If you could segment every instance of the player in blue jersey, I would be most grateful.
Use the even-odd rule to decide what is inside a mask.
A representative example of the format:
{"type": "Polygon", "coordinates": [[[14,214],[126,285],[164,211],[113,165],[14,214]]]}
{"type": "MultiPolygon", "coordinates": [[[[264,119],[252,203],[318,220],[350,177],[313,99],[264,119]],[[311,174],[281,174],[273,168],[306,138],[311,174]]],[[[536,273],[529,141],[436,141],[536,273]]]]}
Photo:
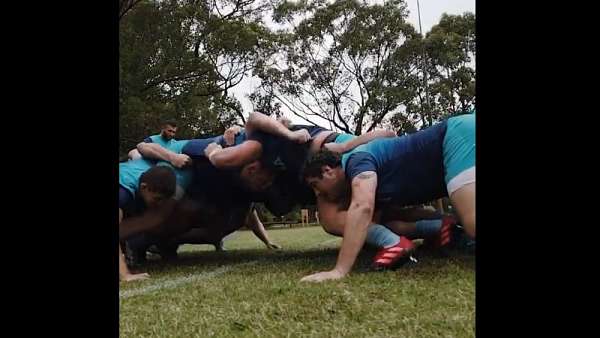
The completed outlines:
{"type": "MultiPolygon", "coordinates": [[[[230,162],[242,163],[250,159],[261,158],[279,172],[271,190],[281,189],[276,193],[277,209],[287,212],[296,204],[317,204],[323,227],[330,234],[342,236],[345,218],[341,222],[340,210],[348,208],[342,203],[333,203],[315,195],[302,179],[301,170],[307,157],[325,148],[341,153],[349,151],[360,145],[379,138],[388,138],[397,136],[393,132],[386,130],[371,131],[357,137],[351,134],[337,133],[319,126],[291,125],[277,122],[261,113],[253,112],[245,125],[249,140],[238,146],[224,149],[216,145],[209,146],[207,155],[215,166],[227,167],[230,162]]],[[[419,238],[426,238],[435,248],[448,244],[448,236],[456,222],[450,217],[404,222],[398,217],[394,218],[392,212],[386,212],[386,225],[398,231],[394,233],[381,224],[381,218],[377,214],[368,230],[367,243],[380,249],[373,262],[373,267],[377,269],[393,268],[402,263],[404,258],[408,258],[408,250],[413,248],[412,242],[401,236],[406,235],[419,238]]]]}
{"type": "Polygon", "coordinates": [[[342,156],[327,150],[316,153],[308,162],[304,171],[304,176],[307,182],[319,196],[330,202],[337,202],[350,192],[351,200],[345,219],[344,237],[337,264],[333,270],[314,274],[302,279],[306,281],[319,281],[341,278],[348,274],[364,242],[370,222],[376,209],[383,209],[387,204],[402,205],[410,205],[422,203],[448,195],[467,234],[475,238],[475,114],[467,114],[448,119],[428,128],[413,134],[400,137],[376,140],[356,148],[342,156]]]}
{"type": "Polygon", "coordinates": [[[158,252],[165,258],[175,258],[178,245],[187,243],[198,244],[214,244],[218,250],[222,248],[222,238],[241,227],[246,223],[265,244],[269,248],[280,248],[277,244],[271,242],[262,224],[255,213],[250,212],[249,192],[262,190],[269,185],[272,177],[268,171],[263,170],[259,161],[255,161],[239,168],[230,170],[220,170],[211,165],[203,153],[206,146],[214,142],[224,147],[241,143],[245,140],[245,133],[234,129],[221,136],[202,139],[181,140],[169,145],[168,149],[154,143],[140,143],[137,148],[146,159],[169,160],[179,153],[191,159],[192,168],[187,169],[194,173],[193,181],[186,193],[188,196],[180,201],[170,215],[162,220],[164,232],[156,236],[140,236],[127,242],[133,254],[132,260],[139,264],[145,256],[146,249],[153,243],[160,241],[158,252]]]}
{"type": "MultiPolygon", "coordinates": [[[[138,212],[143,209],[157,209],[175,194],[176,178],[173,169],[166,166],[155,165],[149,161],[142,159],[138,159],[119,164],[119,226],[121,231],[123,219],[138,212]]],[[[148,274],[132,274],[129,270],[123,256],[121,247],[119,244],[119,271],[120,279],[124,281],[130,281],[139,279],[148,278],[148,274]]],[[[148,230],[148,228],[142,228],[140,229],[127,229],[132,234],[148,230]]]]}
{"type": "MultiPolygon", "coordinates": [[[[160,145],[163,147],[168,149],[172,143],[176,141],[174,138],[176,134],[177,128],[176,121],[169,120],[162,123],[160,133],[158,134],[147,137],[142,141],[145,143],[155,143],[160,145]]],[[[142,157],[138,149],[132,149],[128,154],[129,160],[138,159],[142,157]]],[[[177,167],[181,167],[182,166],[174,165],[177,167]]]]}

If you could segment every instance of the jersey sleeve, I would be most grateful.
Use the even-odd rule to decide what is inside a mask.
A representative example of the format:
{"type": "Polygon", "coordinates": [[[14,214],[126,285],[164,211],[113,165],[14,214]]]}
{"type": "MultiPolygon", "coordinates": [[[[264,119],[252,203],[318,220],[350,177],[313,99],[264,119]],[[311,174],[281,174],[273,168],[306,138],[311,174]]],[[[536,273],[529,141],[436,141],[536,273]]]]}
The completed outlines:
{"type": "Polygon", "coordinates": [[[369,153],[365,152],[358,152],[351,155],[347,161],[345,171],[346,175],[350,181],[355,177],[360,174],[364,172],[371,171],[377,171],[377,163],[373,155],[369,153]]]}

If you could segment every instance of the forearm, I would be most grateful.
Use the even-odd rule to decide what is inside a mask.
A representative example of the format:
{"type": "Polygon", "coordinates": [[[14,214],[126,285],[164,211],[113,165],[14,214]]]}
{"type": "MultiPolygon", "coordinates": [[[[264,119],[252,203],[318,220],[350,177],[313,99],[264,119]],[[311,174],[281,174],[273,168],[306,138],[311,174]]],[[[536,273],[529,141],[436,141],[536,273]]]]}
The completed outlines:
{"type": "Polygon", "coordinates": [[[119,273],[120,277],[126,276],[126,275],[130,274],[130,272],[127,266],[126,261],[119,243],[119,273]]]}
{"type": "Polygon", "coordinates": [[[141,143],[137,145],[137,149],[142,155],[142,156],[147,158],[166,161],[171,162],[176,153],[164,148],[158,144],[148,143],[141,143]]]}
{"type": "Polygon", "coordinates": [[[237,155],[235,147],[230,147],[228,148],[216,149],[208,155],[208,158],[213,165],[218,168],[230,168],[237,167],[243,165],[240,157],[236,156],[237,155]]]}
{"type": "Polygon", "coordinates": [[[226,148],[222,148],[218,147],[213,150],[208,151],[204,154],[215,167],[224,169],[231,168],[240,167],[253,161],[259,159],[262,153],[262,145],[255,141],[249,140],[242,143],[242,144],[226,148]]]}
{"type": "Polygon", "coordinates": [[[268,236],[267,232],[262,223],[258,217],[256,210],[254,210],[249,217],[248,225],[255,235],[258,238],[266,245],[270,244],[270,240],[268,236]]]}
{"type": "MultiPolygon", "coordinates": [[[[118,252],[119,266],[119,272],[120,278],[128,274],[129,274],[129,272],[124,255],[121,248],[120,243],[119,244],[118,252]]],[[[119,225],[121,224],[123,217],[123,213],[122,209],[119,209],[119,225]]]]}
{"type": "Polygon", "coordinates": [[[132,149],[128,154],[128,159],[131,160],[136,160],[142,157],[142,156],[138,150],[136,149],[132,149]]]}
{"type": "Polygon", "coordinates": [[[365,144],[373,140],[380,138],[385,138],[394,137],[397,135],[393,131],[387,130],[376,130],[361,135],[348,141],[343,143],[345,152],[349,151],[360,145],[365,144]]]}
{"type": "Polygon", "coordinates": [[[348,211],[347,216],[347,223],[344,230],[344,234],[341,248],[338,257],[335,269],[345,275],[350,272],[355,261],[366,240],[367,230],[368,226],[371,222],[373,214],[373,209],[368,206],[352,205],[348,211]]]}
{"type": "Polygon", "coordinates": [[[291,131],[281,123],[261,113],[257,112],[251,112],[248,120],[246,123],[246,130],[248,134],[258,130],[277,136],[289,139],[291,134],[291,131]]]}

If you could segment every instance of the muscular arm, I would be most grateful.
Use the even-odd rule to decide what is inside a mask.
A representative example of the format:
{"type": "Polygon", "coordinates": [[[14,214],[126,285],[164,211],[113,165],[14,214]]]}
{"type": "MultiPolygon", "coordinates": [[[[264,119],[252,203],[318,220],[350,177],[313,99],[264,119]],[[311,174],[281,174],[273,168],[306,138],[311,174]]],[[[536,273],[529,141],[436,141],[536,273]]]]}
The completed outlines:
{"type": "Polygon", "coordinates": [[[191,159],[187,155],[183,154],[178,154],[161,146],[161,145],[154,143],[148,143],[142,142],[137,145],[137,149],[142,156],[147,158],[166,161],[170,162],[174,167],[180,168],[184,166],[189,163],[191,159]]]}
{"type": "Polygon", "coordinates": [[[254,132],[259,130],[273,135],[281,137],[300,144],[308,142],[310,139],[310,134],[304,129],[293,131],[291,131],[281,122],[274,120],[263,114],[258,112],[249,113],[250,115],[245,127],[249,136],[254,132]]]}
{"type": "Polygon", "coordinates": [[[257,112],[251,112],[245,126],[247,133],[251,134],[255,131],[259,130],[261,131],[288,139],[290,139],[292,132],[285,126],[281,123],[261,113],[257,112]]]}
{"type": "Polygon", "coordinates": [[[137,149],[133,149],[129,151],[128,155],[128,159],[131,160],[136,160],[142,157],[142,156],[138,150],[137,149]]]}
{"type": "Polygon", "coordinates": [[[219,147],[211,149],[212,148],[207,147],[208,154],[205,154],[213,165],[218,168],[226,168],[239,167],[259,159],[262,153],[262,146],[259,142],[252,140],[247,140],[241,144],[223,149],[219,147]]]}
{"type": "Polygon", "coordinates": [[[377,185],[377,174],[372,171],[365,171],[355,177],[352,181],[352,199],[350,207],[347,212],[347,217],[342,244],[335,268],[330,271],[314,274],[303,278],[302,281],[321,281],[331,279],[337,279],[341,278],[349,273],[366,239],[368,225],[370,224],[373,217],[375,200],[375,196],[377,185]]]}

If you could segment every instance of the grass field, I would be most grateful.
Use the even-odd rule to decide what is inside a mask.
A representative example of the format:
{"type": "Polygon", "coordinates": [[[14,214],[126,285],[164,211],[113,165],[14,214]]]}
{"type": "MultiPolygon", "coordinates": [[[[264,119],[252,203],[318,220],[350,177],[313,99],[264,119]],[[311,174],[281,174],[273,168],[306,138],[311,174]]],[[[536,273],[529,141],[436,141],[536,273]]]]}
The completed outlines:
{"type": "Polygon", "coordinates": [[[373,252],[363,250],[351,275],[342,280],[317,284],[299,282],[300,278],[308,274],[331,269],[334,265],[341,239],[328,235],[319,227],[269,230],[269,235],[273,241],[283,246],[281,251],[269,251],[250,231],[241,231],[225,242],[226,252],[215,252],[212,246],[182,246],[178,262],[166,264],[159,260],[149,262],[145,269],[153,277],[149,280],[120,284],[120,337],[473,337],[475,324],[475,280],[474,257],[457,254],[446,257],[425,253],[418,254],[419,263],[388,272],[372,272],[368,269],[373,252]]]}

